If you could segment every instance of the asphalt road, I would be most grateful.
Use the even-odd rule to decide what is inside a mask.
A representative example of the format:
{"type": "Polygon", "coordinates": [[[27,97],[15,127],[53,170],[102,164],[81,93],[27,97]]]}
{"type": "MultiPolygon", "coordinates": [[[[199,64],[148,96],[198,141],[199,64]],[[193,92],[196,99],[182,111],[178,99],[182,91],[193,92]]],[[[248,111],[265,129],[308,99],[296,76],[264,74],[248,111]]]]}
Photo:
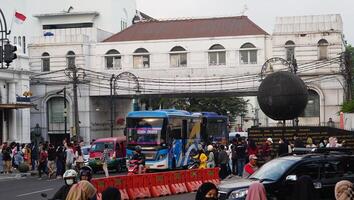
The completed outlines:
{"type": "MultiPolygon", "coordinates": [[[[22,177],[18,175],[10,174],[12,175],[0,175],[0,200],[37,200],[46,199],[41,197],[41,193],[47,193],[48,197],[52,197],[57,190],[63,185],[63,180],[51,179],[50,181],[46,178],[39,180],[37,176],[28,176],[22,177]]],[[[175,200],[179,199],[192,200],[195,198],[195,193],[184,194],[157,198],[151,198],[155,200],[160,200],[164,199],[169,200],[175,200]]],[[[103,175],[101,174],[97,175],[94,177],[99,177],[103,175]]],[[[117,175],[116,173],[111,175],[117,175]]]]}

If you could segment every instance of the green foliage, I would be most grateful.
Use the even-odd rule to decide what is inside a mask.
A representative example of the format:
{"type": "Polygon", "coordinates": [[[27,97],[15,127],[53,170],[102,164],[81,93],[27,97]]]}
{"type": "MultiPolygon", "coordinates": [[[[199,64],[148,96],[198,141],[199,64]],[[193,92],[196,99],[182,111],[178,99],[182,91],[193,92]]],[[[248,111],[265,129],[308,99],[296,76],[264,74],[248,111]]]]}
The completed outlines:
{"type": "Polygon", "coordinates": [[[167,109],[172,108],[190,111],[191,112],[200,112],[204,111],[211,112],[215,112],[222,115],[228,115],[228,111],[231,116],[236,116],[247,113],[247,102],[243,98],[233,97],[190,97],[188,98],[152,98],[148,99],[148,98],[141,99],[141,102],[146,104],[146,109],[150,107],[153,109],[167,109]]]}
{"type": "Polygon", "coordinates": [[[345,102],[341,105],[341,110],[339,111],[346,113],[354,113],[354,100],[349,101],[345,102]]]}

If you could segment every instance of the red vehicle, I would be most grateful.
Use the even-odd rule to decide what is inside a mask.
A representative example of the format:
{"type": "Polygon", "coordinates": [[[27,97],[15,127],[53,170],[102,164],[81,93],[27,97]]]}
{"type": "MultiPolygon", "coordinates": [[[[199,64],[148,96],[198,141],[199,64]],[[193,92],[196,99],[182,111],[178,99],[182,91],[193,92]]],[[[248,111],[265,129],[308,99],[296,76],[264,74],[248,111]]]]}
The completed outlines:
{"type": "MultiPolygon", "coordinates": [[[[136,160],[130,160],[128,166],[128,175],[138,174],[139,170],[139,164],[138,162],[140,161],[136,160]]],[[[143,168],[141,173],[145,173],[146,172],[146,168],[145,167],[143,168]]]]}
{"type": "Polygon", "coordinates": [[[113,169],[119,172],[125,171],[127,170],[126,161],[126,137],[124,136],[119,136],[121,137],[103,138],[97,139],[92,145],[90,150],[89,159],[89,165],[93,170],[94,173],[98,171],[102,170],[102,165],[103,165],[101,161],[102,155],[105,145],[106,144],[108,144],[109,154],[110,159],[108,163],[108,169],[111,170],[113,169]]]}

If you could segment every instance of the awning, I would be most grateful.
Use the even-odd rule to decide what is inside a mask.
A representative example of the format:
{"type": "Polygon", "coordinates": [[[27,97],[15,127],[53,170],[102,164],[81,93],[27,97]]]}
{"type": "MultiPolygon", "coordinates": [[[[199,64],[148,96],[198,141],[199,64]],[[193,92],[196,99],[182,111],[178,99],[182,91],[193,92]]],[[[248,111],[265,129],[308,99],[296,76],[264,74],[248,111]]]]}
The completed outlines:
{"type": "Polygon", "coordinates": [[[14,104],[0,104],[0,109],[20,109],[31,108],[35,105],[33,104],[23,104],[18,103],[14,104]]]}

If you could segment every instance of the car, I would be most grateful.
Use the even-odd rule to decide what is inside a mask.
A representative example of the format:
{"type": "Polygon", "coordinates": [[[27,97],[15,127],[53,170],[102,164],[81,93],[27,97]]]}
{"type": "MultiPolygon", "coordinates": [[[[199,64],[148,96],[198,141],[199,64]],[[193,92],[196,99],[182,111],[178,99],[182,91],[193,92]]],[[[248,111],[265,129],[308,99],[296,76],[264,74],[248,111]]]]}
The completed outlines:
{"type": "Polygon", "coordinates": [[[119,136],[121,137],[101,138],[96,140],[92,144],[91,149],[89,155],[89,165],[93,170],[94,174],[98,171],[102,170],[102,166],[103,164],[101,161],[103,151],[106,144],[108,145],[110,159],[108,163],[108,169],[111,170],[115,170],[119,172],[127,171],[126,162],[126,137],[124,136],[119,136]]]}
{"type": "Polygon", "coordinates": [[[288,155],[274,159],[266,163],[247,179],[232,179],[225,181],[219,185],[219,199],[223,200],[228,199],[244,200],[247,195],[248,188],[252,182],[259,181],[263,183],[267,193],[267,199],[274,200],[284,200],[291,199],[291,194],[293,194],[293,186],[298,178],[304,175],[310,176],[313,182],[316,191],[321,199],[335,199],[334,194],[334,188],[336,183],[341,180],[348,180],[354,183],[354,157],[351,153],[337,149],[324,149],[299,155],[288,155]]]}

